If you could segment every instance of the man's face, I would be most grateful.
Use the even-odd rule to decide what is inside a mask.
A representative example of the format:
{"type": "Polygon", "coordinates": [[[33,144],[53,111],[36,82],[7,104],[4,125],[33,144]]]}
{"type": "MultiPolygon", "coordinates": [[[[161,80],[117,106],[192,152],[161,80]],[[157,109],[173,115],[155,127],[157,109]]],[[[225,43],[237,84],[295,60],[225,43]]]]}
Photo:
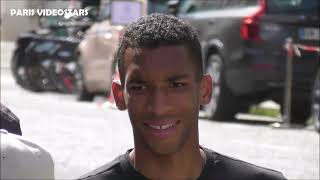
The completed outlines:
{"type": "Polygon", "coordinates": [[[198,140],[198,113],[202,98],[203,87],[200,80],[196,78],[196,66],[193,64],[187,48],[183,46],[164,46],[152,49],[147,48],[137,49],[127,49],[124,58],[125,76],[123,94],[125,105],[128,111],[134,134],[135,146],[146,148],[157,154],[170,154],[176,152],[189,141],[198,140]]]}

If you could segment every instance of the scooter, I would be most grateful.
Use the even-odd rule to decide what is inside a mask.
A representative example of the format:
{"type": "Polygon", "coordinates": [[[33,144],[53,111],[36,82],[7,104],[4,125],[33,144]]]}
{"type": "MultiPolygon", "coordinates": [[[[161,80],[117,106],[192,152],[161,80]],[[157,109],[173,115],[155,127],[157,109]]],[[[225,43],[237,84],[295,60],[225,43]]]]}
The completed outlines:
{"type": "Polygon", "coordinates": [[[79,77],[79,70],[75,50],[81,40],[84,32],[94,23],[86,18],[81,20],[59,21],[58,23],[49,25],[43,25],[38,29],[26,33],[22,33],[18,38],[16,48],[12,56],[11,65],[12,74],[18,85],[29,90],[38,92],[41,91],[58,91],[66,93],[71,93],[76,92],[76,84],[79,77]]]}

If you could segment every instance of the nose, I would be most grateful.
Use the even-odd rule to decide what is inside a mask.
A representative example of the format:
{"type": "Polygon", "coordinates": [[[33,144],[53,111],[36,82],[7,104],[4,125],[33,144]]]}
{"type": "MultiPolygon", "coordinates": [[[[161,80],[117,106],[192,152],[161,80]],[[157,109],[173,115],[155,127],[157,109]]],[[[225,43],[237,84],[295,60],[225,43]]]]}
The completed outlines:
{"type": "Polygon", "coordinates": [[[169,97],[170,98],[168,94],[165,90],[157,89],[158,90],[154,90],[152,94],[151,92],[151,95],[148,107],[149,112],[151,112],[153,116],[159,117],[160,116],[167,115],[168,113],[171,109],[170,101],[169,97]]]}

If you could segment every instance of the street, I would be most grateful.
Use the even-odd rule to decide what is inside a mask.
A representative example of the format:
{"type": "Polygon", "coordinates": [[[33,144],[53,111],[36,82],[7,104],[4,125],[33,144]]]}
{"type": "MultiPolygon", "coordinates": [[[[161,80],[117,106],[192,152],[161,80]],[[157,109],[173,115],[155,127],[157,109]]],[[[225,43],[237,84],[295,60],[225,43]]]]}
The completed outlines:
{"type": "MultiPolygon", "coordinates": [[[[23,136],[40,145],[51,153],[55,166],[55,179],[73,179],[110,161],[133,146],[132,132],[130,122],[126,112],[122,112],[114,109],[102,106],[103,100],[97,99],[93,102],[77,102],[75,96],[49,92],[34,93],[21,88],[15,83],[10,71],[9,62],[12,50],[7,44],[1,42],[1,102],[12,110],[20,119],[23,136]]],[[[261,166],[281,171],[289,179],[297,179],[314,180],[319,179],[319,134],[311,129],[273,129],[267,124],[218,122],[199,119],[200,144],[217,152],[261,166]]]]}

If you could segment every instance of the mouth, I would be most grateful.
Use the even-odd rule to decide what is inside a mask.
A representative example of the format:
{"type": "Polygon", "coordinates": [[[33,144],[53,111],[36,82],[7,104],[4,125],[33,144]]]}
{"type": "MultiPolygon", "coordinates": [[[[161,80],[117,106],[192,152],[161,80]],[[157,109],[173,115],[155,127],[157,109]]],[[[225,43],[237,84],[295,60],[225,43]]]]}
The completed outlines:
{"type": "Polygon", "coordinates": [[[163,130],[168,129],[174,127],[176,123],[172,123],[172,124],[158,125],[147,124],[147,126],[149,126],[151,128],[159,130],[163,130]]]}
{"type": "Polygon", "coordinates": [[[177,129],[177,125],[181,122],[179,121],[173,121],[163,122],[159,121],[161,122],[148,122],[143,124],[147,127],[147,131],[151,133],[151,135],[156,136],[154,137],[160,138],[162,139],[167,138],[175,133],[177,129]]]}

